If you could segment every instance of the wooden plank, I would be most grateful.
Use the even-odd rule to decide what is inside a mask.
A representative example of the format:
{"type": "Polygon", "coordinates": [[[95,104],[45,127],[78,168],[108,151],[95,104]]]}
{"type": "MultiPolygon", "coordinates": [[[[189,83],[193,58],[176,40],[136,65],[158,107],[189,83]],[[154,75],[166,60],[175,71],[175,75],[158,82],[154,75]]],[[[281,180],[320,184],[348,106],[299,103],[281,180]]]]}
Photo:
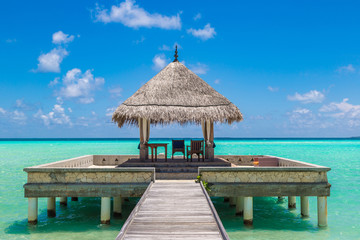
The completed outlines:
{"type": "Polygon", "coordinates": [[[200,184],[190,181],[156,181],[144,195],[138,203],[136,213],[132,213],[127,222],[127,226],[126,230],[122,230],[117,239],[154,239],[158,240],[167,239],[210,239],[227,239],[220,232],[219,224],[215,218],[213,211],[206,196],[208,194],[201,188],[200,184]]]}

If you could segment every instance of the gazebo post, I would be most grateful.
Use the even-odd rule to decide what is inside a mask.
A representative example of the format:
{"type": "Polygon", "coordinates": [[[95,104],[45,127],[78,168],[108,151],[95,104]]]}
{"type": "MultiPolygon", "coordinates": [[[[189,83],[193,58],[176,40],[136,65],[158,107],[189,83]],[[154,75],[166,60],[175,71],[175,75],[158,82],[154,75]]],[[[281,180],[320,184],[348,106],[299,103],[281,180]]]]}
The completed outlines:
{"type": "Polygon", "coordinates": [[[146,145],[149,139],[149,135],[150,121],[144,118],[139,118],[138,120],[140,135],[140,160],[142,161],[146,161],[144,160],[148,159],[148,148],[146,145]]]}
{"type": "Polygon", "coordinates": [[[214,135],[213,121],[208,120],[204,120],[203,123],[203,131],[205,143],[205,158],[211,161],[215,160],[214,159],[214,149],[213,145],[214,135]]]}

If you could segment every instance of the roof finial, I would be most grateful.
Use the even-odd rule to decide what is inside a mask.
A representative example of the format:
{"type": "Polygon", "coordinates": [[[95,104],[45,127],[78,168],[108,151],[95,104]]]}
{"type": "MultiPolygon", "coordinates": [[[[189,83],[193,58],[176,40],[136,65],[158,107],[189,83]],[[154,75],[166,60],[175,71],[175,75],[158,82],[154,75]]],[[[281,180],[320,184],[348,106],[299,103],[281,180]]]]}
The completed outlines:
{"type": "Polygon", "coordinates": [[[178,62],[178,58],[177,60],[178,56],[177,45],[176,46],[174,58],[175,56],[175,58],[173,62],[178,62]]]}

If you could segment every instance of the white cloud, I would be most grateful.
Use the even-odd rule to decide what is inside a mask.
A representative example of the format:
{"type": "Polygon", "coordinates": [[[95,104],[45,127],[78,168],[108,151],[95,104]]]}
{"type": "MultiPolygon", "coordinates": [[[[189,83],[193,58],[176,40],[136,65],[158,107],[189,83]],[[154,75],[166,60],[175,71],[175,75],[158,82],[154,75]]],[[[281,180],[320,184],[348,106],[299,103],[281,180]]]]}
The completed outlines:
{"type": "Polygon", "coordinates": [[[73,112],[71,108],[69,107],[68,106],[68,110],[71,114],[73,112]]]}
{"type": "Polygon", "coordinates": [[[18,108],[25,108],[26,106],[23,102],[23,100],[21,99],[17,99],[15,103],[15,106],[18,108]]]}
{"type": "Polygon", "coordinates": [[[140,36],[142,37],[138,40],[133,41],[134,43],[138,45],[139,44],[145,41],[145,37],[144,36],[140,36]]]}
{"type": "Polygon", "coordinates": [[[37,72],[60,72],[60,65],[63,60],[63,58],[67,56],[69,54],[68,53],[65,49],[61,48],[53,48],[49,53],[41,54],[38,58],[39,63],[38,64],[38,68],[34,71],[37,72]]]}
{"type": "Polygon", "coordinates": [[[56,44],[60,44],[64,43],[65,44],[73,41],[74,39],[74,35],[72,35],[66,34],[61,31],[57,31],[59,32],[55,32],[52,36],[52,43],[56,44]]]}
{"type": "Polygon", "coordinates": [[[213,82],[216,84],[220,84],[220,79],[217,79],[213,82]]]}
{"type": "Polygon", "coordinates": [[[59,97],[64,98],[78,98],[79,102],[85,104],[93,102],[94,98],[92,97],[93,91],[99,88],[103,85],[105,81],[103,77],[98,77],[94,78],[94,76],[90,70],[88,70],[83,74],[80,69],[76,68],[68,71],[64,77],[62,78],[62,82],[63,86],[60,90],[59,97]]]}
{"type": "Polygon", "coordinates": [[[172,49],[170,47],[164,44],[160,47],[159,46],[159,50],[162,51],[169,51],[172,49]]]}
{"type": "Polygon", "coordinates": [[[43,123],[47,126],[54,124],[59,125],[67,125],[71,126],[73,124],[72,123],[69,116],[67,115],[66,114],[64,108],[59,104],[55,104],[52,110],[48,114],[44,114],[40,109],[34,116],[43,120],[43,123]]]}
{"type": "Polygon", "coordinates": [[[174,16],[166,16],[156,13],[151,14],[142,8],[135,4],[135,1],[131,0],[127,0],[121,3],[117,6],[113,5],[110,10],[106,9],[102,9],[98,6],[96,7],[96,11],[95,15],[96,21],[107,23],[112,22],[118,22],[128,27],[135,28],[145,27],[149,28],[154,27],[165,29],[181,29],[181,22],[180,15],[178,14],[174,16]]]}
{"type": "Polygon", "coordinates": [[[288,100],[293,101],[299,101],[303,103],[320,103],[325,99],[325,95],[322,93],[316,90],[312,90],[307,93],[301,94],[300,94],[296,92],[295,95],[291,96],[288,96],[288,100]]]}
{"type": "Polygon", "coordinates": [[[208,70],[208,66],[204,64],[200,63],[198,63],[194,65],[190,65],[190,70],[196,74],[202,75],[200,74],[206,74],[208,70]]]}
{"type": "Polygon", "coordinates": [[[320,112],[324,113],[325,116],[330,117],[331,117],[337,120],[340,126],[344,126],[344,124],[352,128],[353,127],[359,127],[360,125],[360,105],[355,105],[348,103],[349,99],[345,98],[342,102],[336,103],[338,102],[331,102],[330,104],[322,106],[319,110],[320,112]]]}
{"type": "Polygon", "coordinates": [[[112,98],[116,98],[120,97],[123,90],[121,87],[114,87],[110,89],[109,88],[109,93],[110,93],[112,98]]]}
{"type": "Polygon", "coordinates": [[[315,126],[315,125],[319,126],[317,116],[310,111],[309,109],[303,108],[298,108],[286,114],[289,116],[289,120],[292,125],[293,128],[311,128],[315,126]]]}
{"type": "Polygon", "coordinates": [[[24,113],[24,112],[16,110],[12,113],[12,118],[13,120],[18,121],[22,123],[24,123],[24,122],[27,118],[25,114],[24,113]]]}
{"type": "Polygon", "coordinates": [[[111,115],[112,117],[113,113],[116,109],[116,107],[110,107],[112,108],[107,108],[106,111],[106,116],[110,117],[111,115]]]}
{"type": "Polygon", "coordinates": [[[342,102],[339,103],[333,102],[327,105],[322,106],[319,111],[322,112],[336,112],[330,115],[334,117],[338,117],[342,118],[344,117],[353,118],[359,118],[360,121],[360,105],[355,105],[348,103],[349,98],[345,98],[342,102]]]}
{"type": "Polygon", "coordinates": [[[303,108],[298,108],[294,110],[293,113],[306,114],[307,114],[311,112],[309,109],[303,108]]]}
{"type": "Polygon", "coordinates": [[[164,68],[168,63],[168,58],[167,60],[164,54],[158,54],[160,55],[155,55],[152,61],[153,61],[153,69],[157,71],[158,71],[164,68]]]}
{"type": "Polygon", "coordinates": [[[6,41],[4,42],[9,43],[13,43],[17,42],[17,39],[13,38],[14,39],[6,39],[6,41]]]}
{"type": "Polygon", "coordinates": [[[204,41],[214,37],[216,34],[215,29],[211,27],[209,23],[205,25],[203,29],[195,29],[191,28],[186,31],[191,34],[195,37],[202,39],[204,41]]]}
{"type": "Polygon", "coordinates": [[[201,13],[197,13],[193,18],[196,22],[197,20],[201,19],[202,15],[201,17],[201,13]]]}
{"type": "Polygon", "coordinates": [[[4,109],[0,107],[0,114],[2,115],[8,119],[12,121],[17,123],[18,124],[22,124],[20,125],[26,124],[27,117],[24,112],[20,111],[21,110],[16,110],[12,112],[9,112],[4,109]]]}
{"type": "Polygon", "coordinates": [[[268,90],[272,92],[276,92],[280,89],[278,87],[274,87],[268,86],[268,90]]]}
{"type": "Polygon", "coordinates": [[[352,64],[350,64],[346,66],[342,66],[337,69],[337,72],[344,73],[350,73],[355,72],[355,69],[352,64]]]}
{"type": "Polygon", "coordinates": [[[60,79],[60,77],[56,77],[53,81],[49,81],[51,82],[47,85],[50,87],[52,87],[58,84],[60,79]]]}

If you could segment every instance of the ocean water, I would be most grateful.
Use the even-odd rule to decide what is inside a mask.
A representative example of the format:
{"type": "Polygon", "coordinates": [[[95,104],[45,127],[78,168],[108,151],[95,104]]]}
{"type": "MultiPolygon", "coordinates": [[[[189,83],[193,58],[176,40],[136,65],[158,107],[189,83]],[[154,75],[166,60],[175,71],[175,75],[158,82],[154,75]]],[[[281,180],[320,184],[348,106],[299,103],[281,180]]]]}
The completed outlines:
{"type": "MultiPolygon", "coordinates": [[[[220,198],[214,198],[213,201],[220,217],[231,239],[360,239],[360,140],[350,139],[335,140],[331,139],[270,139],[266,140],[250,139],[216,139],[215,154],[263,154],[274,155],[308,162],[329,167],[328,178],[331,185],[331,195],[328,199],[328,227],[319,229],[317,223],[316,197],[310,197],[310,218],[302,219],[300,213],[300,201],[297,197],[297,209],[289,211],[287,207],[287,199],[281,202],[276,198],[268,197],[254,198],[254,224],[252,228],[243,227],[242,217],[235,217],[235,208],[231,207],[220,198]]],[[[114,239],[117,235],[131,210],[136,204],[138,198],[130,198],[130,202],[125,202],[123,209],[123,219],[112,219],[110,226],[99,224],[100,210],[100,198],[80,198],[78,203],[69,201],[67,207],[61,207],[57,201],[57,217],[47,219],[46,206],[46,199],[39,199],[39,211],[38,224],[34,226],[27,226],[27,201],[24,197],[23,186],[26,181],[26,174],[22,168],[88,154],[137,154],[138,139],[110,140],[80,140],[0,141],[0,239],[114,239]]],[[[152,141],[166,141],[171,142],[167,139],[156,139],[152,141]]]]}

